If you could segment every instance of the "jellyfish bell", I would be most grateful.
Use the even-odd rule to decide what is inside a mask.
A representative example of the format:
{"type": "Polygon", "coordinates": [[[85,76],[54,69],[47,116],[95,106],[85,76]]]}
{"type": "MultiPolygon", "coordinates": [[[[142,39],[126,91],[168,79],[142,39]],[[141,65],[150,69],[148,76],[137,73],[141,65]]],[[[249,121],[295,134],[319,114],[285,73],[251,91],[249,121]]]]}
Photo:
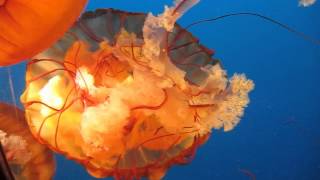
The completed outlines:
{"type": "Polygon", "coordinates": [[[197,148],[207,140],[212,130],[222,128],[226,131],[232,130],[239,121],[245,106],[249,103],[248,94],[253,88],[253,82],[241,74],[236,74],[228,80],[225,72],[222,68],[219,61],[212,57],[213,53],[202,45],[198,41],[191,33],[185,30],[174,22],[187,10],[199,1],[193,0],[177,0],[173,7],[166,7],[165,12],[157,16],[151,14],[133,13],[110,9],[103,9],[85,13],[77,23],[55,44],[50,48],[34,57],[27,65],[26,84],[26,90],[20,98],[26,110],[27,121],[34,136],[52,149],[69,157],[83,164],[91,175],[98,177],[105,177],[112,176],[118,179],[130,179],[144,177],[151,179],[161,179],[169,167],[175,164],[184,164],[190,162],[197,148]]]}
{"type": "Polygon", "coordinates": [[[69,29],[78,17],[86,4],[87,0],[43,0],[39,1],[17,0],[0,0],[0,66],[11,65],[31,57],[49,47],[56,41],[63,36],[64,32],[69,29]]]}
{"type": "MultiPolygon", "coordinates": [[[[12,173],[15,179],[40,180],[46,179],[50,179],[53,177],[55,170],[55,164],[52,152],[47,148],[36,141],[30,132],[27,124],[24,117],[24,112],[14,106],[3,103],[0,102],[0,141],[2,146],[12,173]]],[[[0,161],[1,165],[6,162],[0,161]]]]}

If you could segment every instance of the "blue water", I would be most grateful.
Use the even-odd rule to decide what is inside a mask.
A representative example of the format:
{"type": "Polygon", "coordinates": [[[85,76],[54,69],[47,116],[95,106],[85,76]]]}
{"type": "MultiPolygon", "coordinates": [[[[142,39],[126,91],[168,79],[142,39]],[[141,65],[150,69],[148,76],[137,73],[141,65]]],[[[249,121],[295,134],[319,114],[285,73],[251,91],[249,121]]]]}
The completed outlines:
{"type": "MultiPolygon", "coordinates": [[[[199,179],[204,180],[247,180],[251,178],[240,170],[246,170],[252,172],[258,180],[320,180],[320,49],[320,45],[315,45],[275,25],[255,17],[242,16],[229,18],[196,26],[189,30],[206,46],[216,51],[216,55],[221,61],[229,76],[236,72],[244,73],[255,82],[256,88],[250,95],[251,102],[238,126],[232,132],[213,131],[211,138],[204,146],[200,147],[194,160],[191,164],[184,166],[175,166],[169,170],[165,180],[174,180],[178,179],[189,180],[199,179]]],[[[298,2],[290,0],[238,0],[234,1],[203,0],[191,10],[178,22],[184,26],[200,19],[213,17],[235,12],[256,12],[273,18],[309,35],[320,39],[320,1],[308,8],[297,7],[298,2]]],[[[113,0],[91,0],[87,9],[92,10],[98,8],[113,8],[135,12],[162,12],[164,4],[171,4],[171,0],[113,0]]],[[[81,166],[58,155],[56,180],[75,179],[83,180],[92,179],[81,166]]],[[[18,99],[24,88],[24,81],[25,63],[10,68],[13,79],[16,99],[18,99]]],[[[0,73],[0,101],[13,102],[9,92],[7,69],[1,68],[0,73]]]]}

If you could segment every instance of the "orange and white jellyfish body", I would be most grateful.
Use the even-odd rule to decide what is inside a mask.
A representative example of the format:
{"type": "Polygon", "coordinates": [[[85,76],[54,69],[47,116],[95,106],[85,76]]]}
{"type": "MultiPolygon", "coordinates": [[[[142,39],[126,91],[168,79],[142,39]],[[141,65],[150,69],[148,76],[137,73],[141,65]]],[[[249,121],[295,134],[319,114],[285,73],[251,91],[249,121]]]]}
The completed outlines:
{"type": "Polygon", "coordinates": [[[64,33],[70,28],[80,15],[86,4],[87,0],[43,0],[39,1],[35,0],[0,0],[0,66],[10,65],[15,64],[25,59],[30,58],[38,53],[51,46],[56,41],[63,36],[64,33]]]}
{"type": "Polygon", "coordinates": [[[24,112],[17,108],[8,104],[0,103],[0,141],[4,149],[5,154],[10,167],[15,179],[20,180],[20,179],[31,180],[39,180],[50,179],[53,177],[55,170],[55,164],[53,154],[48,148],[38,143],[34,138],[29,130],[28,125],[26,121],[24,116],[24,112]]]}
{"type": "Polygon", "coordinates": [[[199,1],[193,0],[178,0],[173,7],[166,7],[165,12],[157,17],[150,14],[124,12],[119,10],[107,9],[85,13],[79,21],[61,40],[52,47],[36,56],[27,64],[26,89],[21,98],[26,110],[26,117],[32,132],[37,139],[57,152],[61,153],[83,164],[92,176],[99,177],[113,176],[117,179],[138,179],[143,176],[154,180],[162,178],[169,167],[175,164],[181,164],[188,163],[192,158],[198,146],[204,143],[208,138],[213,128],[222,128],[226,131],[231,130],[238,122],[243,113],[243,109],[248,103],[248,93],[253,87],[253,82],[242,75],[235,74],[229,81],[219,62],[211,57],[213,53],[202,45],[188,32],[174,22],[189,8],[199,1]]]}

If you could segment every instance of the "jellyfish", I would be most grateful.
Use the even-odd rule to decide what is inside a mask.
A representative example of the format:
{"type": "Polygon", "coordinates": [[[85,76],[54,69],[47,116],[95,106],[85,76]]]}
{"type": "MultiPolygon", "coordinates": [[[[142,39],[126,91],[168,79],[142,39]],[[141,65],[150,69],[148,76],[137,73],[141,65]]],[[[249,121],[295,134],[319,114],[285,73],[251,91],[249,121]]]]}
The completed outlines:
{"type": "Polygon", "coordinates": [[[248,94],[255,85],[243,74],[236,74],[229,79],[219,60],[213,58],[214,52],[202,45],[192,34],[175,23],[184,13],[198,2],[197,0],[176,0],[172,7],[166,7],[163,13],[159,15],[127,12],[113,9],[101,9],[83,14],[79,21],[53,46],[35,56],[27,63],[26,88],[20,99],[25,108],[26,118],[30,129],[37,140],[59,153],[82,164],[93,177],[113,177],[117,179],[138,179],[144,176],[151,180],[162,179],[169,168],[176,164],[186,164],[192,160],[198,147],[207,141],[213,129],[232,130],[239,122],[245,108],[249,102],[248,94]]]}
{"type": "MultiPolygon", "coordinates": [[[[15,179],[19,180],[25,179],[30,180],[28,179],[36,180],[51,179],[55,171],[55,164],[52,151],[40,144],[35,140],[30,132],[27,124],[24,117],[24,112],[14,106],[3,103],[0,103],[0,141],[4,151],[7,160],[12,173],[15,179]]],[[[0,163],[2,165],[4,160],[3,159],[0,163]]]]}
{"type": "Polygon", "coordinates": [[[62,36],[71,26],[81,13],[86,3],[86,0],[53,0],[32,1],[10,0],[0,0],[0,66],[11,65],[31,57],[47,48],[62,36]]]}
{"type": "Polygon", "coordinates": [[[317,1],[315,0],[300,0],[299,2],[299,6],[307,7],[312,5],[317,1]]]}

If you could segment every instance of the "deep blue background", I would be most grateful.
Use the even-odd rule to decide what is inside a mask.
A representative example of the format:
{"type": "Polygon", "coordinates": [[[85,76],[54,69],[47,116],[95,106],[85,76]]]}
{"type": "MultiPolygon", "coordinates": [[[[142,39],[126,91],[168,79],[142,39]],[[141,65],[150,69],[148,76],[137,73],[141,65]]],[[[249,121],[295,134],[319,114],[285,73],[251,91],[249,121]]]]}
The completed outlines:
{"type": "MultiPolygon", "coordinates": [[[[215,22],[199,25],[190,29],[201,41],[206,46],[216,51],[216,57],[220,58],[230,77],[235,72],[242,72],[255,81],[256,88],[250,95],[251,101],[240,124],[233,131],[226,133],[219,131],[213,131],[211,139],[203,146],[199,150],[194,161],[186,166],[176,166],[170,169],[165,179],[170,180],[182,179],[187,180],[199,179],[204,180],[233,180],[237,179],[242,180],[251,179],[239,170],[242,169],[248,170],[255,174],[258,180],[320,180],[320,49],[320,45],[315,45],[275,25],[255,17],[240,16],[228,18],[215,22]]],[[[288,0],[203,0],[178,21],[184,26],[200,19],[214,17],[234,12],[256,12],[273,18],[309,35],[320,39],[320,1],[310,8],[301,8],[296,1],[288,0]]],[[[171,4],[171,0],[91,0],[87,9],[104,8],[110,7],[135,12],[162,12],[164,4],[171,4]]],[[[75,179],[83,180],[92,179],[81,166],[57,155],[57,169],[56,180],[75,179]]],[[[16,99],[18,99],[24,88],[24,76],[25,64],[10,67],[13,78],[16,99]]],[[[0,100],[9,102],[13,102],[9,92],[7,68],[0,68],[0,100]]]]}

